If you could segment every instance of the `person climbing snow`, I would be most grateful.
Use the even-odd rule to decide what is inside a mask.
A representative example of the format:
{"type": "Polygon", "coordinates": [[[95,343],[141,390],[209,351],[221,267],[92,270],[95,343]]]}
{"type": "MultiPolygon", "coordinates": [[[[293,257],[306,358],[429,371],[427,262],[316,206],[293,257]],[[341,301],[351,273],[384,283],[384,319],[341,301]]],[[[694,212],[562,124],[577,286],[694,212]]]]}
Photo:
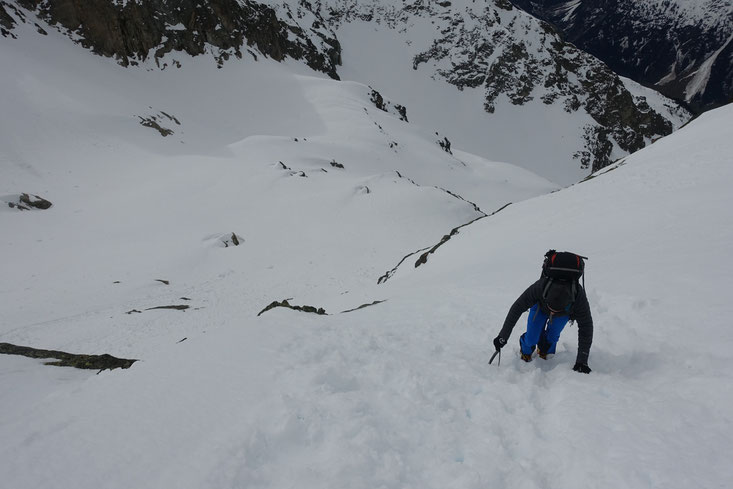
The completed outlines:
{"type": "Polygon", "coordinates": [[[546,253],[543,265],[541,278],[526,289],[510,308],[502,328],[493,343],[498,353],[505,346],[520,316],[529,309],[527,329],[519,338],[521,359],[527,362],[531,362],[533,353],[537,347],[539,357],[546,360],[548,354],[554,354],[561,333],[569,320],[578,321],[578,351],[573,371],[589,374],[591,370],[588,363],[593,334],[593,323],[590,308],[584,288],[578,280],[583,276],[586,258],[569,252],[558,252],[551,250],[546,253]]]}

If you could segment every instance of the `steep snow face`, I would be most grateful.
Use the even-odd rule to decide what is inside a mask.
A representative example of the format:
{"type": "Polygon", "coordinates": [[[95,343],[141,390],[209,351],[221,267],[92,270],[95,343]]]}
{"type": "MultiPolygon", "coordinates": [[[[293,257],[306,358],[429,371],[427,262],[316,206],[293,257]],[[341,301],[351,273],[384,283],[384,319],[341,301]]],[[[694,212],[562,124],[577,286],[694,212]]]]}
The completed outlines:
{"type": "Polygon", "coordinates": [[[558,27],[570,42],[600,58],[618,73],[658,89],[665,94],[687,102],[695,111],[703,111],[729,102],[733,96],[733,47],[730,40],[733,35],[733,3],[725,0],[657,0],[646,2],[623,0],[608,2],[527,1],[519,0],[514,3],[558,27]]]}
{"type": "MultiPolygon", "coordinates": [[[[699,66],[696,71],[692,74],[690,79],[685,88],[685,100],[689,102],[704,95],[710,83],[713,70],[719,62],[719,58],[727,52],[733,52],[729,47],[733,41],[733,33],[724,44],[704,61],[699,66]]],[[[671,77],[676,73],[670,73],[671,77]]]]}

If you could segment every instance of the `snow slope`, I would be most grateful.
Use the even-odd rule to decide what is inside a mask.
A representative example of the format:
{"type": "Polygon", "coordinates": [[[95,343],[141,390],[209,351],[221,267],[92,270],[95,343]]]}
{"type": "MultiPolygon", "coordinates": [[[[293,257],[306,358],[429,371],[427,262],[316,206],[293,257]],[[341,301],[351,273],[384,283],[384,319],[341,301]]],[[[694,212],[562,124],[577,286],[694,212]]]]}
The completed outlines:
{"type": "Polygon", "coordinates": [[[19,259],[7,266],[7,283],[54,290],[53,295],[28,311],[22,299],[24,288],[8,287],[13,296],[4,312],[10,325],[23,320],[37,322],[87,311],[91,304],[109,305],[121,295],[135,301],[144,282],[153,287],[157,278],[180,282],[190,276],[198,282],[197,263],[206,277],[229,273],[236,264],[246,267],[247,282],[257,283],[253,309],[295,294],[292,283],[296,276],[306,300],[313,285],[326,281],[340,293],[358,283],[374,281],[407,253],[431,244],[454,227],[491,212],[509,202],[555,189],[555,185],[516,167],[472,157],[469,164],[441,149],[434,134],[424,133],[370,103],[370,89],[362,85],[314,77],[301,67],[262,62],[255,71],[242,64],[217,70],[209,60],[191,59],[180,71],[126,70],[107,60],[95,58],[61,38],[49,44],[37,36],[2,52],[18,70],[3,77],[6,115],[2,120],[3,201],[25,192],[42,195],[56,205],[52,211],[31,216],[17,214],[5,206],[5,247],[24,246],[32,263],[19,259]],[[221,250],[218,238],[235,232],[243,238],[247,246],[236,250],[221,250]],[[140,119],[155,116],[174,133],[166,137],[140,124],[140,119]],[[315,256],[301,253],[304,246],[317,252],[315,256]],[[287,274],[272,273],[272,267],[281,267],[287,274]],[[322,240],[338,229],[338,237],[322,240]],[[208,261],[220,262],[212,272],[208,261]]]}
{"type": "Polygon", "coordinates": [[[524,170],[438,147],[434,133],[373,107],[367,86],[315,77],[296,65],[263,63],[255,70],[192,59],[174,77],[168,72],[122,69],[109,60],[92,57],[59,38],[54,43],[0,45],[0,64],[18,68],[0,77],[3,112],[0,118],[0,200],[13,201],[22,191],[43,196],[55,204],[49,211],[0,210],[3,280],[0,289],[0,342],[140,359],[128,370],[92,372],[50,367],[37,360],[0,355],[0,470],[6,487],[204,488],[352,487],[357,488],[507,488],[726,487],[733,474],[728,458],[732,436],[730,355],[733,333],[722,320],[732,313],[726,292],[733,266],[728,258],[731,245],[731,105],[710,113],[585,182],[563,190],[524,170]],[[537,277],[542,256],[550,246],[590,255],[586,281],[596,326],[589,376],[573,373],[576,328],[565,331],[554,359],[523,364],[515,354],[522,318],[498,366],[486,364],[495,335],[513,299],[537,277]],[[408,254],[435,244],[450,230],[511,203],[515,204],[465,227],[417,269],[412,256],[382,285],[376,280],[408,254]],[[319,316],[279,308],[257,315],[271,300],[324,307],[329,315],[319,316]],[[174,133],[164,138],[138,120],[154,115],[174,133]],[[187,312],[145,309],[172,303],[192,306],[187,312]],[[233,231],[244,239],[238,248],[222,244],[233,231]],[[341,312],[379,299],[386,302],[352,312],[341,312]]]}

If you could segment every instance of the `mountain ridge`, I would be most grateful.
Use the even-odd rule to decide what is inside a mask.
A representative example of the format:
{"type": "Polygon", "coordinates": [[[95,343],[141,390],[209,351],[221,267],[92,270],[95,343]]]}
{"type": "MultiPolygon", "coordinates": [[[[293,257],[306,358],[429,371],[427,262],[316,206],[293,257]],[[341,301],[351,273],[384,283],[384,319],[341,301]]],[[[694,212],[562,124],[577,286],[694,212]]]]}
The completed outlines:
{"type": "MultiPolygon", "coordinates": [[[[279,61],[287,57],[302,61],[314,70],[323,72],[333,78],[338,78],[335,67],[339,63],[340,50],[339,43],[313,12],[307,19],[300,14],[296,20],[288,9],[285,20],[267,5],[247,0],[210,0],[206,2],[153,0],[119,2],[112,0],[91,0],[81,5],[71,0],[54,0],[50,2],[39,0],[19,0],[17,4],[52,25],[67,33],[81,45],[102,56],[115,57],[123,66],[136,65],[150,57],[157,62],[168,53],[183,52],[194,56],[207,53],[209,47],[219,66],[231,57],[241,59],[245,52],[257,60],[257,53],[279,61]]],[[[22,12],[7,1],[2,1],[0,8],[7,7],[19,17],[21,22],[26,20],[22,12]]],[[[0,19],[6,19],[3,25],[8,28],[15,24],[6,9],[0,11],[0,19]]]]}

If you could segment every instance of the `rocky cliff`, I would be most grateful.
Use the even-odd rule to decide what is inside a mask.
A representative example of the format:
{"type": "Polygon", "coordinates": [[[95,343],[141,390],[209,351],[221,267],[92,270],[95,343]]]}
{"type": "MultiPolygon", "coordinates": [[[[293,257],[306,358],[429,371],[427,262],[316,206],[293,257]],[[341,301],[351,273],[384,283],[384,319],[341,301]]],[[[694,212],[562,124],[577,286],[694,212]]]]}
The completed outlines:
{"type": "Polygon", "coordinates": [[[14,2],[0,1],[0,22],[5,36],[12,35],[10,31],[17,22],[29,22],[34,15],[64,32],[82,45],[100,55],[113,57],[126,66],[151,58],[163,65],[168,53],[184,52],[194,56],[210,52],[220,64],[232,56],[239,58],[246,52],[256,59],[259,54],[280,61],[287,57],[303,61],[314,69],[337,79],[336,67],[340,62],[340,46],[335,36],[323,23],[317,14],[300,5],[294,13],[290,8],[277,11],[265,4],[247,0],[211,0],[204,2],[189,0],[49,0],[18,0],[14,2]]]}
{"type": "Polygon", "coordinates": [[[707,0],[691,1],[673,0],[640,2],[636,0],[573,1],[563,0],[513,0],[514,4],[555,26],[567,41],[601,59],[618,74],[631,78],[668,96],[684,102],[696,113],[728,103],[733,97],[733,3],[725,0],[707,0]]]}

